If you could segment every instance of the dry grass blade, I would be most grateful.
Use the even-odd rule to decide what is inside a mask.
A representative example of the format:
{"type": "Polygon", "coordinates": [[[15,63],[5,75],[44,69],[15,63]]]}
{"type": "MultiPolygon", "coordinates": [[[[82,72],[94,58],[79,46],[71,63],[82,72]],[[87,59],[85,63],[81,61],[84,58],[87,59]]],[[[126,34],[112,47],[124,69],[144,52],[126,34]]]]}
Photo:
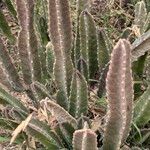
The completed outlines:
{"type": "Polygon", "coordinates": [[[17,128],[13,131],[11,141],[10,139],[10,144],[12,144],[13,143],[20,132],[25,130],[32,117],[32,114],[30,114],[26,119],[19,124],[17,128]]]}

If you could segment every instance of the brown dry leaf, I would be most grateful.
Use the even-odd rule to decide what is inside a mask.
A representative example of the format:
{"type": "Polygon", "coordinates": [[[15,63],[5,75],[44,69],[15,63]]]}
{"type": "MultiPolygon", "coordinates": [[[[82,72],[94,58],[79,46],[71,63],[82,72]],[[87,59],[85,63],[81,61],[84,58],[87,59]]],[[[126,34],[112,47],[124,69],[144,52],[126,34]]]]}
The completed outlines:
{"type": "Polygon", "coordinates": [[[31,150],[32,149],[36,150],[36,143],[35,139],[31,136],[28,136],[28,143],[29,145],[27,149],[25,150],[31,150]],[[30,147],[30,148],[29,149],[29,147],[30,147]]]}
{"type": "Polygon", "coordinates": [[[43,109],[41,107],[38,111],[38,118],[41,122],[42,121],[46,120],[48,123],[49,118],[47,112],[45,105],[43,109]]]}
{"type": "Polygon", "coordinates": [[[13,131],[11,141],[10,139],[10,144],[12,144],[13,143],[20,132],[25,130],[32,117],[32,114],[30,114],[26,119],[19,124],[17,128],[13,131]]]}
{"type": "Polygon", "coordinates": [[[135,36],[140,37],[141,36],[140,29],[140,27],[139,29],[137,25],[133,25],[132,30],[135,35],[135,36]]]}
{"type": "Polygon", "coordinates": [[[54,116],[59,123],[66,122],[66,121],[70,123],[75,127],[77,126],[77,122],[75,118],[70,115],[66,110],[59,105],[53,101],[51,101],[51,100],[47,98],[41,101],[41,105],[44,106],[45,104],[45,108],[53,115],[51,116],[54,116]]]}
{"type": "Polygon", "coordinates": [[[95,132],[101,130],[102,129],[102,125],[101,127],[102,123],[101,118],[102,120],[102,118],[98,116],[96,116],[92,122],[91,126],[91,130],[95,132]]]}
{"type": "Polygon", "coordinates": [[[130,150],[130,148],[126,145],[125,145],[120,149],[123,150],[130,150]]]}

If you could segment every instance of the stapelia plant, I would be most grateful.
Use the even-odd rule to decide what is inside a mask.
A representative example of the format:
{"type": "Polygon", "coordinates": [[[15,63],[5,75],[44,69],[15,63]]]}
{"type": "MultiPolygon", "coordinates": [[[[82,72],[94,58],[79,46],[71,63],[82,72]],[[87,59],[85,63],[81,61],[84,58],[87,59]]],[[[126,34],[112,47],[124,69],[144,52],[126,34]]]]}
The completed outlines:
{"type": "MultiPolygon", "coordinates": [[[[4,110],[0,117],[0,126],[8,130],[15,130],[15,134],[13,133],[11,144],[20,132],[20,139],[29,143],[29,137],[36,138],[34,146],[36,149],[36,141],[42,143],[42,148],[55,150],[59,149],[80,150],[96,150],[99,148],[117,150],[125,143],[131,127],[133,106],[133,83],[132,78],[131,63],[135,61],[149,50],[150,31],[149,30],[133,42],[131,46],[128,40],[120,39],[112,51],[110,48],[107,36],[104,29],[98,29],[94,20],[90,12],[90,1],[82,0],[77,0],[77,11],[75,31],[75,38],[73,38],[73,29],[71,17],[69,0],[43,0],[39,1],[29,0],[15,0],[16,9],[13,6],[10,0],[4,1],[9,10],[13,15],[14,19],[17,20],[20,28],[17,38],[13,35],[5,17],[0,10],[0,18],[3,22],[0,21],[0,26],[2,33],[10,40],[12,45],[15,41],[20,60],[19,69],[15,66],[12,58],[8,51],[7,46],[2,38],[0,38],[0,71],[2,72],[0,75],[0,102],[4,107],[7,106],[4,110]],[[89,87],[95,86],[95,82],[91,81],[97,77],[95,76],[100,73],[98,96],[104,97],[105,83],[108,105],[108,111],[106,116],[104,116],[105,128],[100,133],[93,129],[94,120],[90,118],[89,104],[90,94],[89,87]],[[34,16],[36,12],[43,10],[44,7],[44,15],[36,14],[36,17],[40,24],[35,26],[34,16]],[[17,93],[27,97],[22,101],[13,95],[17,93]],[[103,137],[103,145],[99,140],[99,136],[103,137]],[[50,86],[54,82],[55,90],[50,86]]],[[[146,124],[150,120],[149,109],[149,85],[147,89],[137,102],[134,108],[134,121],[139,127],[146,124]]],[[[149,79],[149,71],[145,67],[147,79],[149,79]]],[[[97,128],[103,128],[100,122],[97,128]]],[[[102,122],[101,118],[97,121],[102,122]]],[[[147,59],[149,63],[149,56],[147,59]]]]}
{"type": "Polygon", "coordinates": [[[106,127],[104,135],[104,142],[103,148],[106,149],[119,149],[121,144],[121,143],[125,141],[128,135],[131,123],[132,117],[132,113],[133,93],[133,86],[131,68],[131,49],[130,45],[127,41],[123,40],[120,40],[114,48],[112,54],[108,73],[106,81],[106,86],[108,102],[108,110],[106,127]]]}

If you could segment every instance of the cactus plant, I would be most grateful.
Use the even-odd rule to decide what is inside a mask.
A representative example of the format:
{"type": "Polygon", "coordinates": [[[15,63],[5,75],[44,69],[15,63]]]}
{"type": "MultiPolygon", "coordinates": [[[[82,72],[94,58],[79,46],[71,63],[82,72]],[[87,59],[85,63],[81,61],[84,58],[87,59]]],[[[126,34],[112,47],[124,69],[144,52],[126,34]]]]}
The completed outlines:
{"type": "Polygon", "coordinates": [[[150,113],[149,109],[150,101],[150,95],[149,97],[150,93],[149,95],[150,91],[150,87],[148,86],[147,90],[145,91],[143,95],[139,98],[135,105],[134,110],[134,122],[138,125],[136,126],[141,126],[146,124],[150,119],[150,113]]]}
{"type": "Polygon", "coordinates": [[[89,2],[89,0],[85,1],[87,0],[78,0],[76,4],[77,11],[77,15],[76,20],[77,20],[76,29],[76,35],[74,45],[74,52],[73,50],[74,57],[73,55],[75,66],[77,63],[77,62],[80,58],[80,31],[78,31],[82,28],[79,27],[79,19],[82,11],[87,10],[85,9],[89,9],[90,0],[89,2]]]}
{"type": "Polygon", "coordinates": [[[146,5],[144,1],[139,1],[141,2],[137,2],[135,6],[135,14],[134,25],[136,25],[140,30],[140,34],[143,34],[148,28],[150,21],[150,13],[147,13],[146,5]]]}
{"type": "Polygon", "coordinates": [[[74,74],[72,82],[71,90],[69,100],[70,100],[69,109],[69,113],[73,116],[77,118],[80,118],[82,114],[83,115],[87,115],[88,107],[88,92],[87,83],[83,76],[77,71],[75,71],[74,74]]]}
{"type": "Polygon", "coordinates": [[[79,130],[75,131],[74,135],[73,136],[73,149],[76,150],[82,149],[85,150],[96,150],[98,149],[97,146],[96,134],[91,130],[86,127],[86,123],[84,129],[79,130]]]}
{"type": "Polygon", "coordinates": [[[125,140],[128,134],[131,123],[132,113],[132,106],[133,94],[132,83],[131,66],[131,62],[130,58],[131,52],[130,44],[126,41],[124,40],[120,40],[114,48],[112,53],[111,60],[108,73],[106,82],[106,86],[108,101],[108,106],[109,106],[107,122],[105,131],[104,136],[103,149],[113,149],[115,150],[120,148],[121,142],[125,140]]]}
{"type": "Polygon", "coordinates": [[[27,11],[25,6],[25,2],[23,1],[16,1],[17,11],[18,18],[21,29],[19,33],[18,40],[18,47],[19,55],[21,60],[21,64],[23,75],[24,83],[28,85],[31,84],[32,80],[31,78],[32,78],[30,66],[29,61],[30,63],[29,58],[29,56],[27,46],[28,48],[27,43],[27,37],[28,37],[27,33],[27,29],[26,25],[27,21],[27,11]],[[25,42],[22,42],[23,41],[25,42]]]}
{"type": "Polygon", "coordinates": [[[132,62],[136,61],[139,57],[145,54],[145,52],[149,51],[150,49],[149,45],[150,37],[150,30],[149,30],[140,37],[135,40],[132,45],[132,62]]]}
{"type": "Polygon", "coordinates": [[[16,41],[15,40],[15,37],[13,36],[10,28],[7,21],[6,20],[4,14],[3,15],[2,10],[0,10],[0,20],[1,20],[0,24],[0,28],[4,34],[6,36],[7,36],[8,39],[12,42],[16,41]]]}
{"type": "Polygon", "coordinates": [[[2,64],[4,67],[7,73],[8,77],[9,81],[10,79],[10,83],[12,87],[12,88],[17,89],[15,90],[19,91],[23,90],[23,87],[20,81],[19,76],[15,67],[13,64],[11,59],[8,53],[4,44],[3,43],[2,39],[0,37],[0,59],[2,63],[2,64]]]}
{"type": "MultiPolygon", "coordinates": [[[[9,129],[11,124],[13,130],[33,112],[33,116],[25,129],[22,134],[30,135],[39,141],[47,149],[72,149],[76,150],[80,149],[87,150],[103,148],[104,150],[111,149],[119,149],[126,141],[131,127],[133,106],[133,85],[132,78],[131,63],[135,61],[149,50],[149,30],[137,39],[132,45],[126,40],[120,39],[112,51],[111,59],[109,55],[111,51],[108,44],[104,29],[98,29],[92,15],[89,12],[90,1],[78,0],[77,5],[77,22],[75,39],[73,39],[72,22],[70,15],[69,0],[48,0],[48,3],[41,2],[44,6],[48,5],[48,15],[39,17],[40,26],[36,27],[34,21],[34,8],[37,1],[31,0],[16,0],[16,5],[17,19],[19,23],[20,29],[17,41],[17,49],[19,53],[20,63],[21,68],[19,73],[14,64],[3,41],[0,38],[0,60],[2,63],[0,67],[4,74],[0,75],[0,83],[7,87],[13,82],[12,89],[12,93],[4,88],[0,86],[0,103],[11,108],[8,118],[0,116],[0,125],[9,129]],[[100,94],[103,98],[106,78],[106,90],[108,102],[108,113],[104,118],[106,120],[104,132],[103,127],[100,123],[104,119],[98,120],[98,129],[103,128],[100,133],[96,131],[91,127],[94,116],[90,117],[91,110],[90,109],[89,100],[93,100],[87,86],[91,84],[91,79],[95,79],[95,73],[101,73],[100,77],[99,88],[100,94]],[[13,96],[17,90],[20,92],[26,92],[28,96],[25,102],[18,99],[13,96]],[[55,82],[57,90],[53,90],[46,86],[51,82],[55,82]],[[100,143],[99,136],[103,137],[103,144],[100,143]],[[20,80],[20,71],[23,77],[23,82],[20,80]],[[71,53],[74,53],[74,59],[71,59],[71,53]],[[4,78],[5,73],[9,74],[7,78],[4,78]],[[47,19],[49,24],[46,27],[47,19]],[[37,31],[44,32],[38,34],[37,31]],[[32,104],[27,100],[31,100],[32,104]],[[30,107],[27,105],[30,103],[30,107]]],[[[135,107],[135,111],[134,120],[139,126],[144,125],[140,122],[144,121],[145,125],[149,120],[148,102],[149,86],[147,90],[143,95],[135,107]],[[142,105],[143,111],[139,111],[142,105]]]]}
{"type": "Polygon", "coordinates": [[[17,13],[11,1],[12,0],[4,0],[5,4],[6,4],[8,9],[11,13],[16,20],[17,18],[17,13]]]}
{"type": "Polygon", "coordinates": [[[135,6],[135,20],[134,21],[135,25],[136,25],[141,29],[143,25],[144,24],[146,19],[147,13],[145,5],[145,2],[143,1],[138,2],[135,6]]]}
{"type": "Polygon", "coordinates": [[[8,81],[7,76],[6,78],[6,73],[5,73],[3,68],[1,64],[0,65],[0,73],[1,71],[0,78],[0,83],[1,85],[0,86],[4,85],[2,86],[9,88],[7,89],[11,89],[11,86],[9,82],[8,81]]]}

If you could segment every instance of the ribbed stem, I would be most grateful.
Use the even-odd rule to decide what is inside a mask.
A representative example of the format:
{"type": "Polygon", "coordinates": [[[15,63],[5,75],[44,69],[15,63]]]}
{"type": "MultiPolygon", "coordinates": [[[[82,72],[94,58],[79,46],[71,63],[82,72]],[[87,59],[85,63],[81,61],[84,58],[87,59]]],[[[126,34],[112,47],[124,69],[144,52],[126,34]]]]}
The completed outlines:
{"type": "Polygon", "coordinates": [[[72,41],[72,25],[70,15],[70,11],[69,4],[68,0],[57,0],[58,2],[58,19],[60,32],[60,36],[62,44],[62,50],[64,57],[66,73],[66,76],[67,90],[69,96],[71,83],[73,71],[73,65],[71,57],[72,41]]]}
{"type": "Polygon", "coordinates": [[[62,48],[61,40],[58,21],[58,13],[57,9],[56,0],[49,0],[49,32],[52,43],[54,49],[55,57],[54,70],[54,74],[57,85],[59,91],[62,95],[61,99],[58,99],[61,97],[58,97],[57,102],[59,104],[66,109],[68,109],[67,98],[67,94],[66,79],[65,62],[63,53],[62,48]]]}
{"type": "Polygon", "coordinates": [[[4,68],[7,73],[9,81],[12,87],[13,88],[17,91],[22,91],[23,89],[23,85],[22,85],[17,71],[14,65],[10,56],[9,57],[9,53],[8,53],[6,48],[4,44],[3,43],[2,39],[0,37],[0,61],[1,61],[4,68]]]}
{"type": "Polygon", "coordinates": [[[131,63],[130,59],[131,55],[131,50],[129,42],[121,39],[116,45],[113,50],[110,63],[108,74],[107,73],[106,87],[108,102],[108,112],[107,116],[108,116],[104,135],[103,148],[105,150],[111,149],[112,150],[119,150],[120,148],[121,142],[123,142],[126,138],[129,132],[130,126],[131,125],[132,111],[133,89],[132,84],[131,67],[131,63]]]}

